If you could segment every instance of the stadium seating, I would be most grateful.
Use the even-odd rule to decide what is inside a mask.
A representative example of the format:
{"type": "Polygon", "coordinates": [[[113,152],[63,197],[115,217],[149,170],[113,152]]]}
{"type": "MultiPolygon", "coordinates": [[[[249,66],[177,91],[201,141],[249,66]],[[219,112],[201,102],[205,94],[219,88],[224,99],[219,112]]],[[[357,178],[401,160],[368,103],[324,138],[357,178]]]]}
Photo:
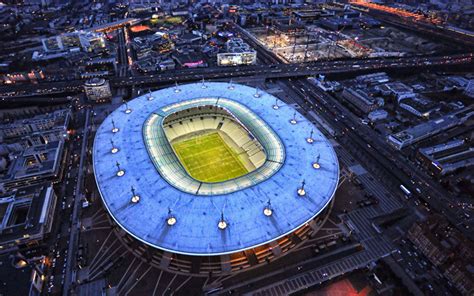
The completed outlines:
{"type": "Polygon", "coordinates": [[[266,155],[264,149],[256,139],[229,113],[225,110],[213,106],[212,109],[207,106],[200,109],[196,108],[188,109],[174,114],[165,120],[164,125],[164,129],[167,137],[170,142],[208,131],[219,131],[227,136],[223,138],[232,147],[238,151],[242,151],[251,164],[256,168],[260,167],[266,161],[266,155]]]}

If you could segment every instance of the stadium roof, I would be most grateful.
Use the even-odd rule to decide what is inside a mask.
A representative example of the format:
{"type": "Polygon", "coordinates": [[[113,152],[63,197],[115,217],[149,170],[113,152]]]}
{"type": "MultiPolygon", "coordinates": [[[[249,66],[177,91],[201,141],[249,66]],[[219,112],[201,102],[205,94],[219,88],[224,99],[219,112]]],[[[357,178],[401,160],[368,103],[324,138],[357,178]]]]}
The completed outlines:
{"type": "Polygon", "coordinates": [[[133,237],[154,247],[176,253],[192,255],[218,255],[232,253],[262,245],[292,232],[317,216],[331,201],[338,184],[339,169],[336,155],[330,143],[314,126],[289,105],[279,101],[277,111],[273,107],[277,98],[259,90],[259,97],[255,98],[256,90],[250,87],[234,84],[231,90],[228,83],[206,83],[204,89],[200,83],[194,83],[174,88],[163,89],[137,98],[120,107],[107,117],[97,131],[93,151],[93,162],[96,181],[106,208],[117,223],[133,237]],[[211,195],[197,195],[185,192],[167,182],[157,170],[147,149],[143,134],[145,121],[154,113],[158,113],[171,105],[197,99],[218,99],[236,101],[251,110],[276,133],[284,146],[285,156],[283,165],[267,179],[256,184],[227,194],[211,195]],[[271,200],[272,216],[267,216],[262,212],[271,200]],[[227,225],[224,230],[217,227],[222,214],[227,225]],[[305,196],[299,196],[297,192],[304,182],[305,196]],[[177,222],[171,227],[166,222],[171,215],[177,222]],[[306,142],[312,131],[313,144],[306,142]],[[134,195],[139,197],[139,202],[131,202],[134,195]],[[113,154],[111,140],[118,151],[113,154]],[[118,170],[124,171],[122,176],[117,176],[118,170]],[[295,117],[297,124],[289,123],[295,117]],[[313,167],[317,160],[319,169],[313,167]],[[126,114],[127,107],[132,111],[126,114]]]}

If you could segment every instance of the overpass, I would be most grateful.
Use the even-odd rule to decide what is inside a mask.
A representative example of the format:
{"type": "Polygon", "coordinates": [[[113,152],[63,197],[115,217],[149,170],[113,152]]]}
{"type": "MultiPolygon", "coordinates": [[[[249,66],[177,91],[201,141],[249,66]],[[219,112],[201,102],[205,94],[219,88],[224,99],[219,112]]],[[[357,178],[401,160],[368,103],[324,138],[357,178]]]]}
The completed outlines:
{"type": "MultiPolygon", "coordinates": [[[[167,85],[175,82],[182,83],[204,79],[208,80],[225,79],[241,77],[253,77],[267,79],[303,77],[320,74],[353,74],[374,71],[379,71],[417,69],[470,65],[474,64],[474,53],[439,56],[429,56],[363,59],[351,60],[327,61],[308,63],[284,64],[277,64],[231,67],[216,67],[185,69],[150,75],[115,77],[110,78],[110,83],[113,87],[136,86],[152,86],[167,85]]],[[[79,79],[70,81],[50,82],[35,84],[21,84],[4,86],[0,86],[0,95],[5,98],[26,95],[46,95],[56,93],[81,91],[84,81],[79,79]]]]}

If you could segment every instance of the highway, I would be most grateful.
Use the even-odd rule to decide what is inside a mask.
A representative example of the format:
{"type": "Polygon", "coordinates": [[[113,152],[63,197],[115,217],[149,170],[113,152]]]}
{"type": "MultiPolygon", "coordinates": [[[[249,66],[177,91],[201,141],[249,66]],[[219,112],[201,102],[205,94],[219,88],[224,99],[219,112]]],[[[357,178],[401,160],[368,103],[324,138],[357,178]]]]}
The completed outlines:
{"type": "MultiPolygon", "coordinates": [[[[416,69],[464,65],[474,65],[474,53],[439,56],[429,56],[366,59],[358,60],[323,61],[311,63],[277,64],[231,67],[216,67],[185,69],[150,75],[115,77],[110,78],[110,84],[114,87],[137,86],[155,86],[171,84],[175,82],[181,83],[199,80],[203,78],[207,80],[243,77],[258,77],[267,79],[282,78],[291,78],[302,77],[320,74],[340,74],[361,73],[371,71],[378,71],[416,69]]],[[[35,84],[21,84],[4,86],[0,86],[0,94],[5,97],[31,94],[44,95],[62,92],[82,90],[83,81],[78,80],[51,82],[35,84]]],[[[272,62],[263,49],[257,48],[259,56],[267,62],[272,62]]]]}

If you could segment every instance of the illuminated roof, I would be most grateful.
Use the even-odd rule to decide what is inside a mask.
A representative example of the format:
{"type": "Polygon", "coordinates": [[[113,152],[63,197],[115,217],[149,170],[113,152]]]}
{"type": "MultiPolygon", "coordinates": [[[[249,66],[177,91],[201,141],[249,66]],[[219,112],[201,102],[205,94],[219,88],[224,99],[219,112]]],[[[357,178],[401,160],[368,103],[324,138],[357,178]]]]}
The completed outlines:
{"type": "MultiPolygon", "coordinates": [[[[137,98],[129,102],[127,106],[133,112],[125,113],[127,108],[124,104],[107,117],[97,131],[93,149],[93,161],[96,180],[106,208],[117,223],[135,238],[154,247],[176,253],[195,255],[220,255],[247,249],[270,242],[291,232],[313,219],[329,204],[337,187],[339,171],[337,158],[331,144],[316,128],[289,105],[278,100],[279,109],[273,109],[277,98],[259,90],[259,97],[255,98],[256,90],[250,87],[225,83],[206,83],[205,89],[198,83],[160,90],[137,98]],[[278,158],[284,163],[270,168],[271,174],[257,181],[259,170],[238,178],[220,183],[204,184],[204,195],[191,194],[197,181],[189,177],[171,152],[166,158],[148,153],[145,134],[148,120],[158,120],[160,116],[199,104],[207,104],[218,100],[227,108],[234,107],[233,112],[241,112],[238,117],[252,133],[261,132],[260,136],[255,134],[259,141],[266,141],[274,147],[275,151],[269,151],[268,159],[278,158]],[[172,180],[163,177],[155,163],[163,159],[169,159],[180,176],[172,180]],[[251,183],[241,187],[237,182],[242,178],[251,183]],[[304,181],[304,195],[297,195],[304,181]],[[125,173],[121,176],[116,175],[120,169],[125,173]],[[110,152],[113,147],[119,150],[115,153],[110,152]],[[271,200],[271,212],[267,209],[271,200]],[[314,142],[307,141],[310,135],[314,142]],[[289,123],[296,118],[296,124],[289,123]],[[264,130],[262,124],[270,129],[264,130]],[[114,127],[119,131],[112,133],[114,127]],[[313,164],[317,161],[319,168],[313,164]]],[[[172,149],[164,139],[159,144],[164,149],[172,149]]]]}

